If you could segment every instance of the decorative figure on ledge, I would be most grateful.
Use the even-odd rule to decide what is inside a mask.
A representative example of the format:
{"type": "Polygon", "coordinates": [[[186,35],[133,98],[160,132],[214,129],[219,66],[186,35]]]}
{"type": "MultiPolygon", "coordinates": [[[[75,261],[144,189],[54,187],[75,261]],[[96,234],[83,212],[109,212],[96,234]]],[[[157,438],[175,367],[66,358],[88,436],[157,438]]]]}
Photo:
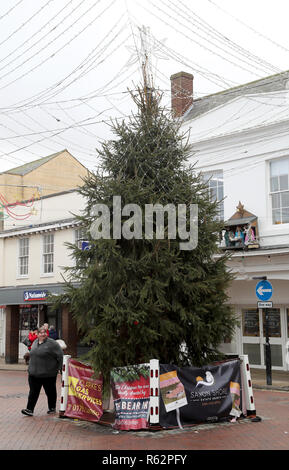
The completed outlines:
{"type": "Polygon", "coordinates": [[[255,233],[253,227],[252,228],[251,224],[247,224],[244,231],[245,233],[245,244],[246,246],[255,242],[256,236],[255,238],[255,233]]]}
{"type": "Polygon", "coordinates": [[[224,222],[224,227],[221,234],[220,247],[224,249],[234,250],[235,249],[239,250],[242,249],[246,250],[259,248],[260,246],[258,242],[258,227],[257,216],[256,216],[245,209],[243,204],[239,200],[239,205],[236,207],[237,211],[228,220],[224,222]]]}
{"type": "Polygon", "coordinates": [[[227,230],[223,230],[222,233],[222,239],[221,246],[226,247],[231,247],[235,245],[235,233],[231,230],[228,228],[225,229],[227,230]]]}
{"type": "Polygon", "coordinates": [[[237,226],[234,239],[236,248],[237,247],[242,247],[244,244],[245,235],[243,230],[242,230],[241,226],[237,226]]]}

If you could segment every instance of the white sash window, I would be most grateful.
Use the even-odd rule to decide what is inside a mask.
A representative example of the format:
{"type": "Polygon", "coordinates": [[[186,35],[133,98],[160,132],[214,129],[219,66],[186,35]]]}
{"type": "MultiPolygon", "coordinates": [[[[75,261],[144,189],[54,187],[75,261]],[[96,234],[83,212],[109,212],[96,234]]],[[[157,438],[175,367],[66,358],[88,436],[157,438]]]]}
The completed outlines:
{"type": "Polygon", "coordinates": [[[289,158],[285,158],[287,159],[277,160],[270,162],[270,193],[272,205],[272,220],[273,224],[280,224],[289,223],[289,158]]]}
{"type": "Polygon", "coordinates": [[[26,276],[28,275],[29,257],[29,238],[23,238],[19,239],[19,246],[18,267],[18,275],[21,276],[26,276]]]}

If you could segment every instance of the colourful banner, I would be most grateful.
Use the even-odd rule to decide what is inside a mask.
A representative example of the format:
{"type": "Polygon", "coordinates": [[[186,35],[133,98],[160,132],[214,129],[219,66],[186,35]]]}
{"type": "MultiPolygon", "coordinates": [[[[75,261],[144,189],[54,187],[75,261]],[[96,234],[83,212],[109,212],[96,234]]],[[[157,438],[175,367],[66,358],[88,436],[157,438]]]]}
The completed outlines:
{"type": "Polygon", "coordinates": [[[176,366],[165,364],[160,364],[160,424],[164,428],[187,425],[203,422],[214,422],[226,418],[235,419],[241,416],[241,383],[240,360],[236,359],[221,363],[208,365],[201,368],[191,367],[179,368],[176,366]]]}
{"type": "Polygon", "coordinates": [[[74,360],[70,359],[68,366],[68,397],[66,409],[64,415],[71,418],[76,418],[84,420],[98,422],[103,413],[102,402],[102,388],[103,384],[101,378],[97,379],[93,378],[94,371],[90,366],[83,364],[74,360]]]}
{"type": "Polygon", "coordinates": [[[140,364],[142,365],[129,366],[118,368],[114,368],[111,372],[111,384],[115,410],[115,421],[113,427],[122,430],[144,429],[148,428],[148,423],[150,399],[150,381],[149,377],[150,373],[150,368],[149,364],[140,364]]]}

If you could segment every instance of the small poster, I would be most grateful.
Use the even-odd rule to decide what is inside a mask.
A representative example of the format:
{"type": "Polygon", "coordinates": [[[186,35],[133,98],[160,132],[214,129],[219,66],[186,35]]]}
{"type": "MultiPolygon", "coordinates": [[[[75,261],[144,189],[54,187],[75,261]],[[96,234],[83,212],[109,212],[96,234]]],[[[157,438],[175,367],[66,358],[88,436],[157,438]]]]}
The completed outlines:
{"type": "Polygon", "coordinates": [[[115,368],[111,372],[111,384],[115,410],[115,417],[114,428],[122,430],[144,429],[148,428],[148,424],[150,401],[150,377],[150,368],[149,364],[141,364],[137,365],[115,368]]]}
{"type": "Polygon", "coordinates": [[[235,417],[239,417],[241,416],[240,403],[240,384],[237,382],[232,382],[231,380],[230,385],[230,391],[232,402],[232,408],[230,412],[230,415],[235,417]]]}
{"type": "Polygon", "coordinates": [[[74,360],[70,359],[68,366],[68,396],[66,409],[64,415],[71,418],[76,418],[88,421],[92,421],[96,422],[99,421],[103,413],[102,402],[102,391],[103,383],[101,378],[93,378],[94,371],[91,367],[74,360]]]}
{"type": "Polygon", "coordinates": [[[167,412],[177,409],[185,405],[187,405],[187,401],[184,386],[180,381],[177,375],[177,371],[175,370],[160,375],[160,390],[163,401],[167,412]]]}

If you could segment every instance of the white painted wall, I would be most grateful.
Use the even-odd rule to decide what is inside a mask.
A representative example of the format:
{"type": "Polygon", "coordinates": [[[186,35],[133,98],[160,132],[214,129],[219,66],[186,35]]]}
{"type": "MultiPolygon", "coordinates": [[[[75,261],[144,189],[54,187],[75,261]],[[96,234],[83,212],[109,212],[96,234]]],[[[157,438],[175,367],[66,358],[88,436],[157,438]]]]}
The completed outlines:
{"type": "MultiPolygon", "coordinates": [[[[260,241],[262,247],[289,244],[289,224],[276,225],[272,223],[270,192],[270,173],[269,162],[276,159],[289,157],[289,134],[284,135],[284,122],[277,127],[252,130],[240,134],[229,135],[200,142],[191,139],[193,154],[189,162],[195,165],[196,171],[208,172],[222,169],[224,178],[224,219],[228,219],[236,212],[239,201],[243,204],[245,209],[258,217],[258,225],[260,241]]],[[[186,123],[183,130],[189,130],[192,123],[186,123]]],[[[198,120],[194,119],[193,126],[198,126],[198,120]]],[[[225,106],[222,110],[225,114],[225,106]]]]}
{"type": "Polygon", "coordinates": [[[10,230],[14,228],[25,227],[37,224],[42,224],[46,222],[57,221],[74,217],[73,214],[78,214],[85,208],[85,200],[77,191],[66,192],[66,193],[48,196],[34,202],[29,208],[25,206],[16,206],[13,211],[19,218],[22,216],[29,215],[25,220],[17,220],[11,216],[5,219],[4,220],[4,230],[10,230]]]}
{"type": "MultiPolygon", "coordinates": [[[[75,231],[76,227],[66,227],[61,223],[73,218],[75,214],[80,214],[85,207],[86,200],[75,191],[66,192],[66,193],[49,196],[37,201],[33,204],[31,216],[25,220],[15,220],[11,217],[4,220],[4,230],[0,235],[0,287],[8,286],[42,284],[63,282],[61,275],[64,266],[70,266],[73,262],[69,255],[65,242],[75,243],[75,231]],[[42,259],[43,233],[54,233],[54,274],[43,274],[42,269],[42,259]],[[29,249],[29,272],[27,276],[19,277],[18,272],[19,240],[20,229],[23,229],[22,236],[29,237],[30,242],[29,249]],[[45,230],[50,227],[42,224],[48,224],[53,222],[53,232],[48,232],[38,233],[38,225],[41,224],[41,229],[45,230]],[[15,228],[15,232],[11,231],[15,228]]],[[[24,205],[23,211],[28,209],[24,205]]]]}
{"type": "MultiPolygon", "coordinates": [[[[190,132],[190,142],[192,146],[192,155],[190,163],[195,165],[195,169],[202,172],[223,171],[224,197],[224,217],[227,221],[236,211],[240,200],[245,209],[257,216],[260,247],[269,250],[251,250],[251,252],[232,252],[232,259],[228,263],[228,268],[232,269],[236,276],[228,291],[229,301],[241,321],[242,308],[249,307],[257,308],[256,285],[258,281],[251,278],[266,275],[273,287],[273,306],[280,309],[282,338],[270,340],[282,346],[284,370],[288,369],[285,359],[285,345],[288,340],[287,309],[289,305],[289,249],[289,224],[274,225],[272,222],[270,192],[270,160],[289,157],[288,104],[279,109],[271,103],[269,94],[264,94],[258,107],[259,98],[254,98],[249,107],[246,103],[246,99],[236,99],[184,124],[182,130],[190,132]],[[283,121],[279,120],[281,108],[283,121]],[[284,245],[283,250],[277,247],[284,245]],[[282,113],[288,110],[286,116],[282,113]]],[[[220,345],[220,349],[226,353],[242,354],[243,343],[242,330],[237,328],[232,342],[220,345]]]]}
{"type": "Polygon", "coordinates": [[[29,252],[29,271],[27,276],[18,276],[18,268],[19,238],[17,237],[4,239],[4,258],[3,263],[5,267],[1,286],[44,284],[63,282],[61,275],[64,266],[71,266],[73,261],[69,256],[69,252],[67,248],[64,244],[66,242],[75,243],[75,228],[69,228],[46,233],[54,233],[54,274],[42,274],[42,247],[43,233],[36,233],[28,236],[30,241],[29,252]]]}

